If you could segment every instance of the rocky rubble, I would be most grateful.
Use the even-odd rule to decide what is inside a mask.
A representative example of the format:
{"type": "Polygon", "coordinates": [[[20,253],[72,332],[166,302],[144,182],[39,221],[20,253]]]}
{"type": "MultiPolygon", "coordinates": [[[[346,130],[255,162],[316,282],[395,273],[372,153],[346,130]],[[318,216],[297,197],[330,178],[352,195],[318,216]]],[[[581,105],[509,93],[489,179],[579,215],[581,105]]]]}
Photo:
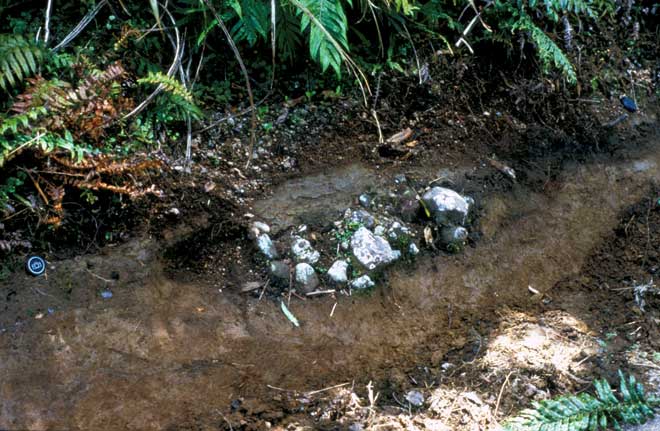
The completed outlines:
{"type": "Polygon", "coordinates": [[[323,229],[322,234],[303,225],[298,225],[276,234],[275,242],[270,238],[271,228],[265,223],[256,220],[249,226],[249,233],[260,253],[268,262],[268,273],[273,284],[284,288],[293,287],[301,294],[311,294],[323,286],[337,289],[362,290],[376,286],[381,279],[384,269],[398,261],[411,263],[424,247],[455,252],[460,250],[468,240],[470,212],[474,205],[473,200],[449,188],[436,186],[417,191],[405,176],[397,175],[391,189],[383,188],[365,192],[354,198],[354,206],[347,208],[339,220],[327,221],[329,228],[323,229]]]}

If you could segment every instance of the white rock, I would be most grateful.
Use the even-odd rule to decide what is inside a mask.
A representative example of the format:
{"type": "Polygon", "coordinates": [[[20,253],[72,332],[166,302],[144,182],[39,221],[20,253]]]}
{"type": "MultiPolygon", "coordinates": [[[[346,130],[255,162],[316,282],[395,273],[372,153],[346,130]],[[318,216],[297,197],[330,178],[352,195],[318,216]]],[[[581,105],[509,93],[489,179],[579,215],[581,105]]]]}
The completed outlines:
{"type": "Polygon", "coordinates": [[[296,262],[303,262],[311,264],[317,263],[320,258],[320,253],[313,249],[309,241],[303,238],[299,237],[294,237],[291,247],[291,251],[293,255],[296,262]]]}
{"type": "Polygon", "coordinates": [[[375,286],[375,284],[368,275],[364,275],[360,277],[351,281],[350,284],[351,288],[359,290],[360,289],[366,289],[375,286]]]}
{"type": "Polygon", "coordinates": [[[270,260],[277,259],[279,256],[275,246],[269,236],[269,235],[264,233],[258,236],[256,241],[258,247],[263,254],[270,260]]]}
{"type": "Polygon", "coordinates": [[[415,243],[411,242],[409,246],[409,253],[412,255],[416,255],[419,253],[419,249],[415,243]]]}
{"type": "Polygon", "coordinates": [[[341,260],[336,260],[329,269],[327,273],[330,279],[335,283],[339,284],[343,284],[347,283],[348,279],[347,273],[348,265],[347,261],[341,260]]]}
{"type": "Polygon", "coordinates": [[[319,283],[318,277],[315,272],[312,266],[306,263],[298,263],[295,268],[295,278],[297,285],[303,293],[307,293],[311,292],[315,290],[319,283]]]}
{"type": "Polygon", "coordinates": [[[353,236],[351,240],[351,245],[353,254],[360,264],[369,270],[373,270],[390,263],[400,257],[400,252],[396,253],[391,247],[387,240],[380,236],[376,236],[365,227],[360,227],[353,236]]]}
{"type": "Polygon", "coordinates": [[[461,225],[465,223],[469,209],[469,204],[464,197],[453,190],[441,187],[433,187],[423,195],[422,200],[436,223],[439,225],[461,225]]]}

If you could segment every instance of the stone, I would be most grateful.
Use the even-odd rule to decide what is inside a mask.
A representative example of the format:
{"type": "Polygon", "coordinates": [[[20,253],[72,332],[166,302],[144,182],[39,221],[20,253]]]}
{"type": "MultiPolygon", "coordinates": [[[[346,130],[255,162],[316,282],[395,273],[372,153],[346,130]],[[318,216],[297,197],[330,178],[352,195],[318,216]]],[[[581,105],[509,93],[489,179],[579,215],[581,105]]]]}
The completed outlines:
{"type": "Polygon", "coordinates": [[[258,236],[256,240],[257,246],[267,259],[271,260],[278,259],[279,255],[275,246],[268,234],[263,233],[258,236]]]}
{"type": "Polygon", "coordinates": [[[319,284],[319,280],[317,275],[313,267],[307,263],[303,263],[296,264],[295,271],[295,278],[296,284],[300,289],[304,293],[308,293],[314,291],[319,284]]]}
{"type": "Polygon", "coordinates": [[[460,246],[464,245],[467,240],[468,236],[468,232],[465,228],[461,227],[445,227],[441,229],[440,234],[442,242],[447,245],[454,244],[452,245],[460,246]]]}
{"type": "Polygon", "coordinates": [[[405,396],[405,399],[413,406],[417,407],[421,407],[424,403],[424,397],[422,393],[418,391],[412,390],[413,391],[409,391],[405,396]]]}
{"type": "Polygon", "coordinates": [[[353,423],[348,427],[348,431],[364,431],[364,426],[359,423],[353,423]]]}
{"type": "Polygon", "coordinates": [[[378,236],[384,236],[386,231],[384,227],[382,225],[378,225],[374,230],[374,234],[378,236]]]}
{"type": "Polygon", "coordinates": [[[418,254],[419,254],[419,249],[417,245],[413,242],[411,242],[408,250],[409,254],[414,256],[418,254]]]}
{"type": "Polygon", "coordinates": [[[407,182],[407,179],[405,175],[403,174],[397,174],[396,176],[395,174],[394,180],[395,184],[402,184],[407,182]]]}
{"type": "Polygon", "coordinates": [[[248,231],[249,235],[248,236],[252,239],[256,239],[260,235],[263,233],[270,233],[270,227],[266,224],[262,222],[256,221],[252,223],[251,223],[248,231]]]}
{"type": "Polygon", "coordinates": [[[388,241],[384,238],[379,236],[375,236],[370,230],[363,226],[357,230],[351,239],[352,252],[359,263],[369,270],[374,270],[390,263],[396,260],[400,255],[400,251],[398,254],[393,251],[388,241]]]}
{"type": "Polygon", "coordinates": [[[350,222],[359,224],[368,228],[372,228],[375,224],[375,220],[373,216],[368,212],[362,209],[352,210],[348,209],[344,217],[350,222]]]}
{"type": "Polygon", "coordinates": [[[462,225],[466,221],[469,209],[469,204],[463,196],[450,189],[442,187],[433,187],[424,194],[422,199],[431,216],[438,226],[462,225]]]}
{"type": "Polygon", "coordinates": [[[360,205],[366,209],[369,209],[371,205],[372,201],[372,198],[367,193],[360,195],[358,199],[360,205]]]}
{"type": "Polygon", "coordinates": [[[291,251],[296,262],[302,262],[310,264],[316,263],[320,258],[320,253],[313,248],[308,240],[300,237],[294,237],[291,247],[291,251]]]}
{"type": "Polygon", "coordinates": [[[351,281],[350,284],[351,288],[354,289],[360,290],[361,289],[367,289],[375,286],[375,284],[372,280],[368,275],[364,275],[360,277],[351,281]]]}
{"type": "Polygon", "coordinates": [[[327,273],[328,277],[336,284],[344,284],[348,282],[347,269],[348,271],[348,263],[344,260],[337,260],[332,264],[327,273]]]}
{"type": "Polygon", "coordinates": [[[420,208],[421,206],[416,196],[410,191],[406,191],[406,192],[398,197],[398,213],[402,220],[407,222],[411,222],[417,219],[420,213],[420,208]]]}
{"type": "Polygon", "coordinates": [[[280,260],[270,262],[270,274],[274,282],[288,284],[290,280],[290,268],[289,264],[280,260]]]}

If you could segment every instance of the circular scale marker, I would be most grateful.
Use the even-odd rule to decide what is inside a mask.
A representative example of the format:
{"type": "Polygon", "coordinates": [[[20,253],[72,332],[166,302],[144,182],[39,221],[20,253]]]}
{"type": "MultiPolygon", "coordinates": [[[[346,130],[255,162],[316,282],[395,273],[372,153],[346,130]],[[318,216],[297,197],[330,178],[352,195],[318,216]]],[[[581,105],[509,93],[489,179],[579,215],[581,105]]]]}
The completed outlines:
{"type": "Polygon", "coordinates": [[[31,275],[36,277],[44,274],[46,270],[46,261],[42,257],[38,256],[30,256],[26,263],[26,271],[31,275]]]}

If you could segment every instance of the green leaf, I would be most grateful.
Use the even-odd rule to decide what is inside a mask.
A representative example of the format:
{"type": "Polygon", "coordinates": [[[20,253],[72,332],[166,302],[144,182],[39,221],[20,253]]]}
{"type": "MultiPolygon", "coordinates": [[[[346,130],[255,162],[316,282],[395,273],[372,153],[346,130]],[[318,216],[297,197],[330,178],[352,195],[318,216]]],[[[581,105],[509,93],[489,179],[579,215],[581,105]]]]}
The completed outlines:
{"type": "Polygon", "coordinates": [[[283,312],[287,318],[294,326],[299,327],[300,325],[297,319],[290,311],[284,303],[285,302],[281,301],[281,308],[283,312]]]}

